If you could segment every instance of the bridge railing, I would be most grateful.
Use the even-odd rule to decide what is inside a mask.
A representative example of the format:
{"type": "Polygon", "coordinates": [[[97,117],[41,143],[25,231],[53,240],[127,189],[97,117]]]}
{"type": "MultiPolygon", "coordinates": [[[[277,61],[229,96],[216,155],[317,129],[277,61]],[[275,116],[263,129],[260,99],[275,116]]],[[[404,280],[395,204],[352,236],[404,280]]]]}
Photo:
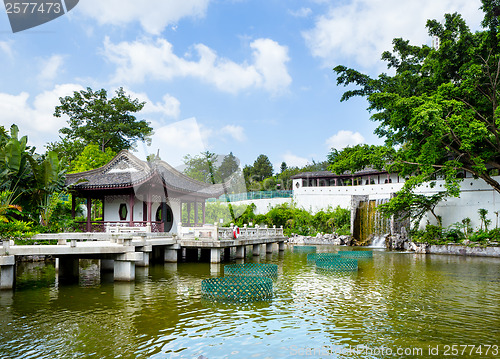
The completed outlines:
{"type": "MultiPolygon", "coordinates": [[[[239,229],[239,235],[236,235],[237,239],[247,239],[266,238],[278,237],[283,236],[283,227],[278,228],[274,227],[270,228],[264,227],[244,227],[239,229]]],[[[235,229],[231,227],[218,227],[218,239],[235,239],[235,229]]]]}
{"type": "MultiPolygon", "coordinates": [[[[235,227],[219,227],[216,225],[190,226],[184,226],[179,222],[178,229],[178,235],[180,239],[194,239],[231,240],[235,239],[235,227]]],[[[266,227],[247,227],[239,228],[239,234],[236,235],[237,239],[248,239],[267,238],[280,237],[284,235],[282,227],[278,228],[274,227],[270,228],[266,227]]]]}

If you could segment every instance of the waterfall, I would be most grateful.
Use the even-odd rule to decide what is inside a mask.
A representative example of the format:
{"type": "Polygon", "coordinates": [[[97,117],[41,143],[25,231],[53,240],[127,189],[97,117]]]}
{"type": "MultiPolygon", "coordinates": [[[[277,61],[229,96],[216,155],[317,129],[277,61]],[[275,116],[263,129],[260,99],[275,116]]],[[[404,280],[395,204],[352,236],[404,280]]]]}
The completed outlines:
{"type": "Polygon", "coordinates": [[[376,200],[360,201],[358,206],[355,211],[355,215],[353,235],[360,243],[366,243],[371,238],[370,247],[375,248],[385,248],[385,236],[390,233],[390,220],[384,217],[377,209],[380,204],[385,203],[388,199],[378,199],[376,200]]]}
{"type": "Polygon", "coordinates": [[[385,244],[386,239],[385,235],[375,235],[374,237],[373,235],[372,243],[368,246],[371,248],[386,248],[386,242],[385,244]]]}

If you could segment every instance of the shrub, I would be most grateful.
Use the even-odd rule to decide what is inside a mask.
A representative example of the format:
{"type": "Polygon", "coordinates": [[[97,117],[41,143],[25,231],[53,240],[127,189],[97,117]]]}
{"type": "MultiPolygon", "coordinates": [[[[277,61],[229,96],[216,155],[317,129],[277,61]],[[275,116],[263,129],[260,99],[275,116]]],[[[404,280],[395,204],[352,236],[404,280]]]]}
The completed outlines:
{"type": "Polygon", "coordinates": [[[0,239],[17,240],[23,240],[31,237],[37,233],[37,231],[33,229],[31,223],[23,221],[17,220],[13,220],[9,222],[0,222],[0,239]]]}
{"type": "Polygon", "coordinates": [[[443,230],[441,226],[438,226],[427,224],[424,230],[418,230],[412,231],[411,235],[414,241],[419,242],[433,244],[440,244],[445,243],[442,241],[443,237],[443,230]]]}

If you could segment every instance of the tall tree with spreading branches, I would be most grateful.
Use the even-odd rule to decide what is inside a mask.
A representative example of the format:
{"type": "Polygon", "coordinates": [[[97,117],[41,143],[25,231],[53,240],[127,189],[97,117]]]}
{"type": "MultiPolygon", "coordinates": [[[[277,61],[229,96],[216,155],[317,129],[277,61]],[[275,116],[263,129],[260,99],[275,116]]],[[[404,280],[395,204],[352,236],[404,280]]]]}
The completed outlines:
{"type": "Polygon", "coordinates": [[[102,89],[97,91],[88,88],[81,91],[75,91],[72,96],[60,97],[60,105],[56,106],[54,116],[68,115],[68,126],[61,129],[62,138],[59,146],[52,144],[52,149],[58,149],[62,146],[62,152],[66,152],[71,161],[79,155],[78,150],[82,150],[87,145],[93,143],[98,144],[101,151],[105,152],[107,148],[115,152],[133,147],[137,141],[150,141],[153,130],[148,122],[144,120],[137,120],[134,114],[143,109],[145,102],[130,98],[121,87],[116,91],[114,97],[109,98],[106,90],[102,89]],[[81,144],[73,149],[75,143],[81,144]]]}
{"type": "Polygon", "coordinates": [[[374,78],[344,66],[336,66],[337,84],[346,86],[357,85],[355,89],[346,91],[340,101],[345,101],[355,96],[367,97],[372,120],[379,123],[375,133],[385,140],[386,151],[377,150],[385,156],[389,164],[386,169],[399,172],[403,176],[413,175],[414,179],[406,183],[406,190],[416,188],[424,182],[444,178],[447,195],[458,195],[460,178],[465,171],[482,179],[500,194],[500,183],[494,175],[500,170],[500,23],[498,17],[500,13],[500,0],[482,0],[482,9],[485,15],[482,24],[483,30],[473,33],[459,14],[446,14],[443,22],[428,20],[427,27],[429,35],[436,40],[436,46],[416,46],[400,38],[393,40],[393,52],[383,52],[382,57],[394,75],[383,73],[374,78]]]}

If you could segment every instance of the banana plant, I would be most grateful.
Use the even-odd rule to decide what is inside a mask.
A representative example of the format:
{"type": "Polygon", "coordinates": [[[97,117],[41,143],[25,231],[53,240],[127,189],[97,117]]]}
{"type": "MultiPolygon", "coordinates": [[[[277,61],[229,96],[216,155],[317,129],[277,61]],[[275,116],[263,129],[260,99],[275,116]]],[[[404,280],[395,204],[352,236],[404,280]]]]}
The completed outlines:
{"type": "Polygon", "coordinates": [[[30,162],[33,173],[35,186],[31,191],[32,198],[36,206],[40,211],[40,223],[44,226],[48,226],[53,212],[62,192],[65,190],[65,175],[67,169],[63,161],[59,159],[57,153],[50,151],[44,156],[36,158],[32,156],[30,162]]]}
{"type": "Polygon", "coordinates": [[[18,135],[19,131],[17,125],[12,125],[10,129],[10,137],[4,130],[2,133],[2,140],[0,146],[0,190],[5,190],[12,191],[18,188],[18,183],[29,175],[29,161],[32,157],[35,149],[27,145],[27,136],[23,136],[19,140],[18,135]]]}

